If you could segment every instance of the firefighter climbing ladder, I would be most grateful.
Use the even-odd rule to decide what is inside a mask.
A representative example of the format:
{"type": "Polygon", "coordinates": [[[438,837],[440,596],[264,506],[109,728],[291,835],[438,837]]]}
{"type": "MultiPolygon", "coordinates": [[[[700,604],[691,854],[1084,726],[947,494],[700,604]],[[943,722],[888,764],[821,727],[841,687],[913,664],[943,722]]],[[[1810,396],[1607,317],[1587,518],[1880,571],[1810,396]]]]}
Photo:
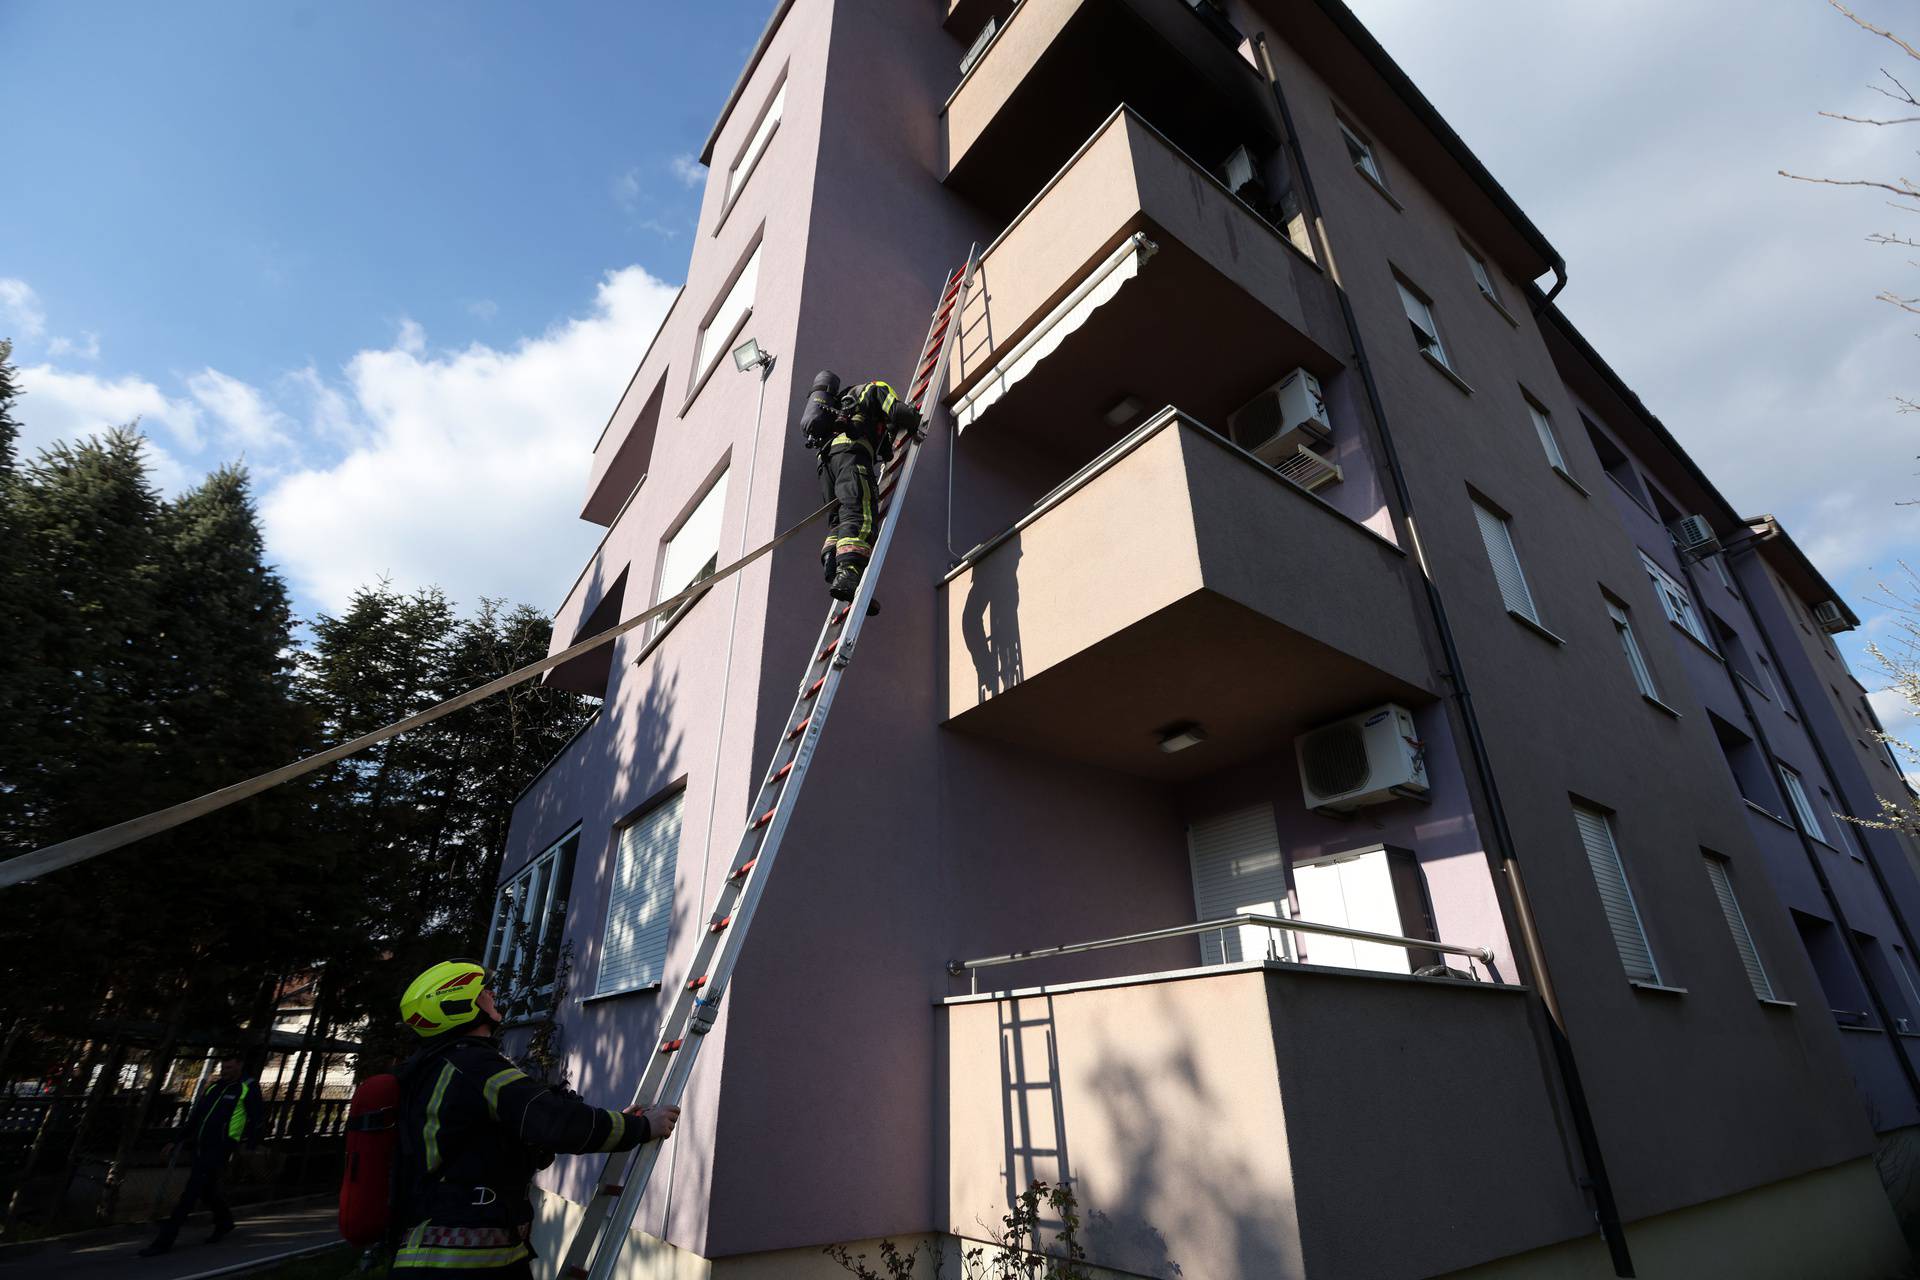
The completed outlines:
{"type": "MultiPolygon", "coordinates": [[[[661,1038],[630,1105],[652,1107],[679,1103],[705,1034],[715,1025],[723,997],[804,782],[839,683],[851,662],[915,467],[920,442],[906,438],[895,443],[896,460],[888,466],[877,488],[881,522],[859,589],[851,603],[831,601],[771,763],[750,810],[750,818],[673,1008],[661,1024],[661,1038]]],[[[571,1240],[559,1274],[572,1280],[609,1280],[663,1145],[650,1142],[608,1158],[582,1221],[571,1240]]],[[[924,402],[943,377],[959,332],[958,320],[975,273],[976,255],[970,251],[967,262],[945,280],[905,398],[925,419],[924,402]]]]}

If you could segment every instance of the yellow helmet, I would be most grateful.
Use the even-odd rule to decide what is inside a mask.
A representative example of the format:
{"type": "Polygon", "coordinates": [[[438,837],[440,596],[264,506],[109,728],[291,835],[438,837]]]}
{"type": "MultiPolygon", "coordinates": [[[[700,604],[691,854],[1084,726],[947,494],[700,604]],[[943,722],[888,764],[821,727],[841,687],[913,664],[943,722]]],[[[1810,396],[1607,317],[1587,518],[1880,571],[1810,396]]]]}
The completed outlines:
{"type": "Polygon", "coordinates": [[[431,1038],[473,1022],[481,1015],[476,1001],[485,984],[485,969],[472,960],[456,959],[435,964],[417,977],[406,990],[400,1002],[401,1019],[422,1037],[431,1038]]]}

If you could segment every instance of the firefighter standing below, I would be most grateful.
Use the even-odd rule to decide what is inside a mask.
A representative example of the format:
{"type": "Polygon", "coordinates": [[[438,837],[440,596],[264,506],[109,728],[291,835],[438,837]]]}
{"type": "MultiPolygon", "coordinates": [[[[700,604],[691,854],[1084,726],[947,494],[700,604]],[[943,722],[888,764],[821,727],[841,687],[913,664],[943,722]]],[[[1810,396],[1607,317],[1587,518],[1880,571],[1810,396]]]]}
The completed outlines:
{"type": "Polygon", "coordinates": [[[435,965],[413,981],[400,1002],[402,1018],[426,1043],[400,1070],[398,1201],[393,1220],[399,1235],[392,1271],[448,1279],[527,1280],[533,1253],[527,1242],[533,1215],[529,1189],[533,1174],[551,1162],[553,1153],[620,1152],[671,1134],[680,1113],[676,1106],[620,1111],[593,1107],[574,1095],[542,1085],[514,1067],[492,1041],[501,1016],[480,964],[455,959],[435,965]]]}
{"type": "Polygon", "coordinates": [[[236,1222],[219,1182],[234,1148],[257,1145],[265,1133],[266,1109],[258,1082],[250,1076],[244,1058],[234,1055],[221,1059],[215,1081],[202,1091],[186,1119],[181,1140],[190,1156],[188,1178],[177,1204],[153,1241],[138,1252],[142,1258],[167,1253],[198,1203],[204,1201],[214,1217],[214,1229],[206,1242],[215,1243],[236,1229],[236,1222]]]}
{"type": "Polygon", "coordinates": [[[851,601],[870,557],[878,525],[875,467],[891,460],[893,441],[901,432],[919,436],[923,426],[919,413],[883,381],[875,380],[844,390],[837,374],[824,370],[815,377],[800,423],[806,445],[820,452],[819,469],[823,498],[829,505],[830,532],[820,555],[832,597],[851,601]]]}

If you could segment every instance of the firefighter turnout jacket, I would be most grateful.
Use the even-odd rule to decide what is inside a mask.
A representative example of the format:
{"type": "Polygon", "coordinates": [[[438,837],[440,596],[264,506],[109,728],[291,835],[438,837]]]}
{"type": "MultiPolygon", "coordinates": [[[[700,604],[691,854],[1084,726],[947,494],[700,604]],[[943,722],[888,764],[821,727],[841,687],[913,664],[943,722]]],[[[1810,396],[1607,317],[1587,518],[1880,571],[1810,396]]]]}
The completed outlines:
{"type": "Polygon", "coordinates": [[[246,1079],[234,1079],[212,1085],[196,1100],[183,1127],[183,1140],[198,1155],[223,1155],[238,1145],[258,1143],[264,1135],[267,1117],[258,1081],[246,1079]]]}
{"type": "Polygon", "coordinates": [[[523,1274],[532,1252],[525,1239],[533,1216],[529,1190],[532,1175],[551,1162],[553,1153],[617,1152],[637,1147],[651,1135],[647,1120],[587,1104],[577,1096],[537,1082],[512,1065],[489,1038],[468,1035],[425,1049],[401,1069],[402,1097],[394,1270],[430,1270],[439,1278],[458,1273],[503,1276],[523,1274]]]}

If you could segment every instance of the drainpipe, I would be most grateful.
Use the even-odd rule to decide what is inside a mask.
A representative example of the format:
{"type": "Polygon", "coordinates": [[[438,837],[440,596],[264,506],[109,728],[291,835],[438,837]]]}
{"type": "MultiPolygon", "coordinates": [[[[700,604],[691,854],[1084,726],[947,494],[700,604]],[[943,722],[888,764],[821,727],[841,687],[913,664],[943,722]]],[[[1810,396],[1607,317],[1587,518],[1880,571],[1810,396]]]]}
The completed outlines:
{"type": "MultiPolygon", "coordinates": [[[[1810,835],[1801,827],[1781,777],[1782,762],[1776,756],[1739,676],[1729,668],[1729,677],[1758,742],[1771,767],[1774,787],[1786,812],[1794,816],[1794,829],[1850,958],[1865,987],[1884,1035],[1916,1100],[1920,1104],[1920,1076],[1899,1041],[1894,1018],[1865,961],[1810,835]]],[[[1805,710],[1765,630],[1748,605],[1747,612],[1754,619],[1758,633],[1796,715],[1798,715],[1824,774],[1838,788],[1840,784],[1828,757],[1819,744],[1805,710]]],[[[1867,864],[1913,957],[1914,940],[1871,851],[1863,842],[1867,864]]],[[[1752,537],[1725,549],[1727,556],[1751,554],[1762,538],[1752,537]]],[[[1682,559],[1682,569],[1695,600],[1702,599],[1692,566],[1682,559]]]]}
{"type": "MultiPolygon", "coordinates": [[[[1322,210],[1264,32],[1252,38],[1281,119],[1282,126],[1346,328],[1396,496],[1404,518],[1435,629],[1442,646],[1447,678],[1465,732],[1475,775],[1484,796],[1495,853],[1509,890],[1502,903],[1510,928],[1520,937],[1526,972],[1545,1009],[1550,1043],[1594,1201],[1595,1215],[1618,1277],[1633,1277],[1635,1273],[1593,1117],[1584,1093],[1577,1061],[1547,965],[1546,958],[1485,743],[1443,601],[1427,565],[1414,522],[1412,499],[1351,302],[1336,270],[1322,210]]],[[[1564,266],[1558,266],[1555,293],[1565,284],[1564,266]]]]}
{"type": "Polygon", "coordinates": [[[1556,280],[1551,289],[1534,303],[1531,310],[1536,317],[1552,305],[1554,300],[1567,284],[1567,272],[1564,260],[1556,253],[1550,267],[1556,280]]]}

